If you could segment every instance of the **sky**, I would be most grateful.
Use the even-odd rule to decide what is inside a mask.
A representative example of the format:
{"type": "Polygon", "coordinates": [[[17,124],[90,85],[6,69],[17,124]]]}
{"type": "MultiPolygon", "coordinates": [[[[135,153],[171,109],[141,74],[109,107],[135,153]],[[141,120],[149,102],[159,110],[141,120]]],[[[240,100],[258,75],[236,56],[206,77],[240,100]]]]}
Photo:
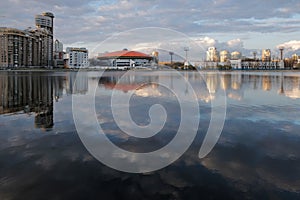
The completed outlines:
{"type": "MultiPolygon", "coordinates": [[[[262,49],[270,48],[273,56],[279,56],[278,47],[284,45],[286,57],[296,52],[300,54],[300,0],[253,0],[249,1],[225,0],[200,0],[196,1],[188,0],[105,0],[98,1],[83,0],[8,0],[0,2],[0,27],[11,27],[21,29],[34,26],[34,16],[45,11],[53,12],[55,16],[54,27],[55,25],[54,37],[62,42],[64,46],[87,47],[93,55],[106,51],[120,50],[124,48],[135,50],[165,49],[167,51],[181,52],[184,57],[183,44],[175,45],[180,37],[190,40],[200,46],[199,50],[204,51],[211,46],[215,46],[219,50],[240,51],[246,56],[251,57],[255,50],[259,56],[262,49]],[[121,44],[112,39],[117,35],[124,40],[121,44]],[[165,39],[169,34],[173,35],[171,40],[165,39]],[[151,32],[149,27],[156,27],[151,32]]],[[[195,49],[191,48],[190,53],[195,49]]]]}

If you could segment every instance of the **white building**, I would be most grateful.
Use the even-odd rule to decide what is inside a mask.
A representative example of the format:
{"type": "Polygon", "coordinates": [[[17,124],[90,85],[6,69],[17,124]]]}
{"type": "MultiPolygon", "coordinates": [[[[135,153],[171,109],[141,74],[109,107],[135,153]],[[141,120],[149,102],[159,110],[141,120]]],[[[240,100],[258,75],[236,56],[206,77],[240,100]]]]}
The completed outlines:
{"type": "Polygon", "coordinates": [[[242,69],[242,60],[241,59],[237,59],[235,60],[230,60],[230,62],[232,69],[242,69]]]}
{"type": "Polygon", "coordinates": [[[206,61],[213,62],[219,62],[219,53],[216,48],[217,47],[209,47],[207,52],[205,53],[207,54],[206,61]]]}
{"type": "Polygon", "coordinates": [[[237,60],[242,59],[242,54],[240,52],[236,51],[235,51],[231,53],[231,60],[237,60]]]}
{"type": "Polygon", "coordinates": [[[263,49],[262,52],[262,61],[265,62],[270,62],[271,60],[271,50],[269,49],[263,49]]]}
{"type": "Polygon", "coordinates": [[[220,62],[223,62],[224,63],[230,60],[231,57],[230,54],[227,50],[224,50],[220,52],[220,62]]]}
{"type": "Polygon", "coordinates": [[[89,66],[88,55],[88,50],[85,48],[81,48],[67,47],[66,50],[66,54],[65,59],[67,60],[67,64],[66,64],[68,68],[85,68],[89,66]]]}
{"type": "Polygon", "coordinates": [[[151,62],[156,59],[150,55],[140,52],[134,51],[130,51],[126,49],[124,49],[120,51],[109,52],[102,54],[99,55],[98,58],[101,62],[106,63],[105,67],[110,68],[117,69],[121,69],[142,68],[147,68],[152,66],[151,62]]]}

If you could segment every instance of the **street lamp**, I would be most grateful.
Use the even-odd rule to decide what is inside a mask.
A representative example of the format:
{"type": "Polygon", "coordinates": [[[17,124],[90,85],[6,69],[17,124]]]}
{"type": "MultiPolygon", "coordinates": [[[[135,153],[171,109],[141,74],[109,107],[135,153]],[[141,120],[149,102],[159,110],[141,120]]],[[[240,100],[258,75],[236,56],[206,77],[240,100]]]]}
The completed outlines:
{"type": "Polygon", "coordinates": [[[253,57],[254,61],[256,61],[256,57],[257,53],[255,50],[253,53],[253,57]]]}
{"type": "Polygon", "coordinates": [[[187,62],[188,58],[188,55],[189,47],[184,47],[185,55],[186,53],[186,58],[185,58],[187,62]]]}
{"type": "Polygon", "coordinates": [[[169,54],[171,58],[171,65],[173,62],[173,58],[174,52],[169,52],[169,54]]]}
{"type": "Polygon", "coordinates": [[[184,47],[184,49],[186,56],[184,64],[184,69],[187,69],[189,64],[188,61],[188,55],[189,47],[184,47]]]}
{"type": "Polygon", "coordinates": [[[279,47],[280,53],[280,60],[283,60],[283,53],[284,47],[282,46],[279,47]]]}

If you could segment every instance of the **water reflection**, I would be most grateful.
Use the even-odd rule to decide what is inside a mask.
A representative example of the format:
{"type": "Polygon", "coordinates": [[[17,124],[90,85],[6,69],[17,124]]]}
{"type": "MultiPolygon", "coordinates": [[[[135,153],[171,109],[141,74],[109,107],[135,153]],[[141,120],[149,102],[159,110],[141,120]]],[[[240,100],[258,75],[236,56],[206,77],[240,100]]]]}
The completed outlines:
{"type": "MultiPolygon", "coordinates": [[[[193,87],[199,100],[209,102],[213,99],[215,99],[219,90],[225,90],[228,98],[241,101],[243,100],[245,91],[255,90],[259,90],[263,92],[275,91],[279,94],[294,99],[300,99],[300,76],[295,76],[291,73],[275,73],[271,74],[257,73],[224,73],[220,74],[212,73],[203,73],[201,74],[188,72],[183,75],[186,79],[193,87]]],[[[168,80],[164,82],[169,82],[168,88],[180,87],[176,82],[176,75],[174,78],[174,74],[167,76],[163,72],[156,75],[152,73],[151,77],[146,74],[137,76],[136,74],[127,75],[121,79],[122,73],[117,76],[108,74],[105,76],[100,78],[99,83],[100,87],[102,86],[106,89],[111,90],[113,89],[122,91],[126,93],[131,90],[135,90],[145,84],[150,87],[154,96],[158,93],[153,90],[157,89],[156,84],[150,84],[157,82],[161,79],[168,80]]],[[[185,93],[189,93],[187,86],[182,92],[185,93]]],[[[141,88],[136,94],[143,93],[141,88]]],[[[149,88],[143,87],[144,90],[150,90],[149,88]]]]}
{"type": "MultiPolygon", "coordinates": [[[[114,143],[125,149],[143,151],[153,150],[167,144],[174,134],[174,130],[178,127],[179,113],[174,95],[168,88],[179,88],[183,95],[193,92],[185,85],[180,85],[176,74],[168,72],[132,72],[119,82],[123,72],[107,72],[99,80],[98,72],[64,73],[0,72],[0,90],[1,94],[0,105],[0,199],[121,199],[125,198],[136,199],[286,199],[300,199],[300,137],[299,133],[300,127],[300,74],[292,72],[266,73],[255,72],[247,73],[236,72],[216,74],[211,72],[200,74],[192,72],[184,72],[183,75],[192,86],[200,103],[201,113],[201,122],[196,140],[189,150],[176,162],[164,169],[148,174],[127,174],[113,170],[101,164],[88,153],[77,136],[72,117],[72,95],[85,95],[90,92],[92,83],[98,86],[96,97],[99,103],[96,107],[99,121],[114,143]],[[110,95],[113,88],[121,98],[132,90],[135,94],[132,103],[132,117],[137,123],[144,124],[148,118],[148,108],[154,103],[162,103],[171,114],[169,122],[159,137],[142,141],[139,150],[133,138],[123,137],[108,111],[110,107],[110,95]],[[210,119],[210,101],[221,96],[225,90],[228,102],[226,122],[219,142],[210,154],[205,158],[200,160],[197,155],[210,119]],[[167,85],[163,88],[156,83],[161,80],[167,85]],[[75,80],[77,74],[79,79],[75,80]]],[[[183,99],[188,103],[189,99],[183,99]]]]}
{"type": "Polygon", "coordinates": [[[88,90],[88,78],[86,73],[82,73],[78,76],[74,73],[70,73],[65,76],[50,76],[45,73],[34,73],[2,72],[0,75],[0,91],[1,95],[0,104],[0,114],[20,114],[24,113],[29,115],[33,113],[35,114],[34,123],[36,128],[47,129],[51,129],[54,124],[53,109],[54,99],[57,103],[63,95],[63,91],[65,90],[67,94],[78,94],[76,93],[85,94],[88,90]]]}
{"type": "Polygon", "coordinates": [[[2,96],[0,103],[0,114],[16,113],[21,111],[25,113],[35,113],[35,126],[38,128],[53,128],[53,81],[54,81],[53,77],[30,75],[24,75],[26,76],[5,73],[1,73],[0,80],[0,89],[2,96]]]}
{"type": "Polygon", "coordinates": [[[75,72],[73,73],[71,73],[66,76],[66,86],[67,94],[86,94],[88,91],[88,77],[86,72],[77,73],[75,72]]]}

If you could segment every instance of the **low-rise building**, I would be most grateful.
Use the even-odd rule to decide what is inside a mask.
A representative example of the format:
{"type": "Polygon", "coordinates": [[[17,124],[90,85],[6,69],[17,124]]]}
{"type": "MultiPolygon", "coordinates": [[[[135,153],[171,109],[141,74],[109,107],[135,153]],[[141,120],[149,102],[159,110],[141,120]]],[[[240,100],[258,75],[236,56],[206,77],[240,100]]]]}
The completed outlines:
{"type": "Polygon", "coordinates": [[[154,58],[156,57],[148,55],[141,52],[134,51],[130,51],[126,49],[123,49],[125,50],[106,53],[99,56],[98,57],[99,60],[106,61],[107,67],[109,67],[117,69],[127,69],[134,68],[147,67],[152,66],[152,61],[156,59],[154,58]]]}
{"type": "Polygon", "coordinates": [[[66,63],[66,67],[69,68],[85,68],[89,66],[88,55],[88,50],[85,48],[79,48],[71,47],[67,47],[66,50],[66,57],[65,55],[66,63]]]}
{"type": "Polygon", "coordinates": [[[64,58],[63,45],[59,40],[55,40],[54,45],[54,67],[59,68],[63,68],[64,66],[64,58]]]}
{"type": "Polygon", "coordinates": [[[230,64],[232,69],[242,69],[242,60],[240,59],[235,59],[233,60],[234,59],[230,60],[230,64]]]}

